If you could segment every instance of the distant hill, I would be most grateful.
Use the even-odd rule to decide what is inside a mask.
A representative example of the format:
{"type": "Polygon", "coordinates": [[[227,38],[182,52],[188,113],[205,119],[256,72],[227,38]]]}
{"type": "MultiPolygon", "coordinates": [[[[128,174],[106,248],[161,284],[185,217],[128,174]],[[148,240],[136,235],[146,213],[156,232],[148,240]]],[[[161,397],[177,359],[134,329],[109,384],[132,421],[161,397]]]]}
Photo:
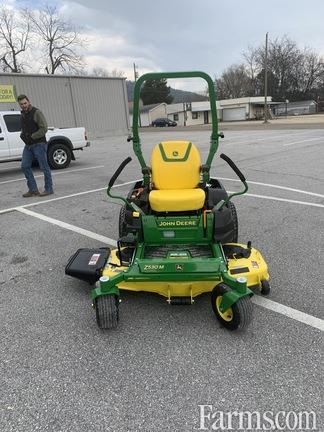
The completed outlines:
{"type": "Polygon", "coordinates": [[[171,92],[170,92],[173,97],[174,98],[172,103],[191,102],[206,101],[209,99],[205,96],[192,92],[175,89],[171,88],[171,92]]]}
{"type": "MultiPolygon", "coordinates": [[[[192,92],[175,89],[171,88],[171,94],[173,98],[173,99],[172,103],[191,102],[201,101],[205,101],[209,99],[205,96],[192,92]]],[[[133,101],[134,85],[135,83],[132,81],[126,81],[127,91],[128,101],[133,101]]]]}

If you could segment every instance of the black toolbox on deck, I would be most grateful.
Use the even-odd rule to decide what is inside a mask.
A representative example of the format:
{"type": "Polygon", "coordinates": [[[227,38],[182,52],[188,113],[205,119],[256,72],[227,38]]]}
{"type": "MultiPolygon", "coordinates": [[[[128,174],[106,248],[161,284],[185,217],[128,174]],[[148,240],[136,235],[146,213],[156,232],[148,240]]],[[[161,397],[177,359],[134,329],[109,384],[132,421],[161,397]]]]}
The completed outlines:
{"type": "Polygon", "coordinates": [[[68,263],[65,268],[65,274],[90,283],[90,284],[94,284],[102,276],[102,271],[106,264],[110,253],[110,248],[103,248],[93,249],[83,248],[77,250],[75,254],[70,258],[68,263]]]}

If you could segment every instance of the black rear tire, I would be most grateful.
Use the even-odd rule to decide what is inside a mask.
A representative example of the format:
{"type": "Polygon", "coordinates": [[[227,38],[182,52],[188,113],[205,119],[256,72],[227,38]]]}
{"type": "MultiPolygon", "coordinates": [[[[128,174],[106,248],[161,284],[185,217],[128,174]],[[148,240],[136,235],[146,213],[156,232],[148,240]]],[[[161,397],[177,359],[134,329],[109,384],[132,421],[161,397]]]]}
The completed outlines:
{"type": "Polygon", "coordinates": [[[237,243],[238,241],[238,219],[236,209],[234,204],[230,201],[228,204],[228,208],[230,209],[234,226],[233,236],[232,237],[228,242],[237,243]]]}
{"type": "Polygon", "coordinates": [[[253,305],[250,297],[246,296],[241,298],[235,303],[226,311],[222,313],[219,309],[219,306],[223,295],[231,290],[231,288],[225,284],[221,283],[214,288],[211,295],[211,301],[213,310],[219,322],[226,328],[231,331],[244,328],[248,326],[252,319],[253,305]]]}
{"type": "Polygon", "coordinates": [[[71,161],[72,157],[72,152],[70,148],[65,143],[57,142],[58,143],[49,144],[48,151],[48,162],[51,168],[55,170],[56,169],[63,169],[68,167],[71,161]]]}
{"type": "Polygon", "coordinates": [[[119,238],[126,236],[127,234],[126,225],[127,227],[126,218],[126,205],[123,205],[120,210],[119,219],[119,238]]]}
{"type": "Polygon", "coordinates": [[[104,329],[109,329],[116,328],[118,323],[119,317],[119,301],[118,296],[111,294],[107,295],[103,295],[98,297],[95,302],[96,318],[97,323],[99,328],[104,329]]]}

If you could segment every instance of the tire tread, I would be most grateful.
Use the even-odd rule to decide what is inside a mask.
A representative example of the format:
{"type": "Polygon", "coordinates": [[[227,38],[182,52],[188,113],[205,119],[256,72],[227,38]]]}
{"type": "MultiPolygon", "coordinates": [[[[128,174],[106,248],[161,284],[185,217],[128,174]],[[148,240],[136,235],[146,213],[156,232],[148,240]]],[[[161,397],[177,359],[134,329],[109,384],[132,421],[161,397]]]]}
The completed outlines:
{"type": "Polygon", "coordinates": [[[212,292],[211,299],[212,307],[218,321],[226,328],[231,331],[236,330],[240,330],[246,328],[250,323],[252,319],[253,313],[253,305],[250,296],[241,297],[237,302],[232,305],[233,313],[233,320],[229,322],[224,321],[218,313],[216,305],[216,299],[219,295],[223,295],[232,289],[225,284],[221,283],[214,288],[212,292]]]}
{"type": "Polygon", "coordinates": [[[230,201],[229,200],[228,207],[230,209],[233,221],[234,227],[234,232],[233,239],[229,242],[237,243],[238,241],[238,220],[236,208],[234,204],[230,201]]]}
{"type": "Polygon", "coordinates": [[[118,300],[115,295],[109,294],[101,296],[96,299],[96,314],[97,322],[98,326],[102,329],[111,329],[117,327],[119,315],[118,310],[118,303],[117,305],[118,300]]]}

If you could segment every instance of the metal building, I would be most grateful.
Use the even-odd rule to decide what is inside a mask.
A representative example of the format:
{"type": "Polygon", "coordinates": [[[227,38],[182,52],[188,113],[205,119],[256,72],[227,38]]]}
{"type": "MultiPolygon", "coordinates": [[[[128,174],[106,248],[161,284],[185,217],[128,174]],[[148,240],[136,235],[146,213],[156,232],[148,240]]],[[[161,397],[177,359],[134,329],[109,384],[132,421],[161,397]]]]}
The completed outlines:
{"type": "MultiPolygon", "coordinates": [[[[90,138],[121,134],[126,133],[129,128],[129,117],[126,84],[125,78],[109,78],[81,76],[22,74],[0,73],[0,85],[14,85],[16,94],[26,94],[34,105],[42,110],[50,126],[61,127],[69,127],[84,126],[90,138]]],[[[0,103],[0,110],[19,110],[18,103],[6,103],[0,103]]]]}
{"type": "MultiPolygon", "coordinates": [[[[216,101],[217,113],[218,119],[221,121],[231,121],[256,120],[264,118],[264,96],[258,96],[256,97],[248,97],[220,100],[216,101]]],[[[201,101],[199,102],[191,102],[190,105],[181,103],[167,105],[167,114],[169,119],[176,121],[181,125],[190,125],[207,124],[211,122],[210,101],[201,101]]],[[[267,103],[269,107],[274,106],[280,102],[273,102],[271,96],[267,96],[267,103]]]]}
{"type": "Polygon", "coordinates": [[[294,116],[298,115],[315,114],[317,111],[317,104],[314,100],[310,100],[290,102],[288,100],[284,103],[280,103],[275,109],[275,114],[278,116],[290,116],[294,115],[294,116]]]}

